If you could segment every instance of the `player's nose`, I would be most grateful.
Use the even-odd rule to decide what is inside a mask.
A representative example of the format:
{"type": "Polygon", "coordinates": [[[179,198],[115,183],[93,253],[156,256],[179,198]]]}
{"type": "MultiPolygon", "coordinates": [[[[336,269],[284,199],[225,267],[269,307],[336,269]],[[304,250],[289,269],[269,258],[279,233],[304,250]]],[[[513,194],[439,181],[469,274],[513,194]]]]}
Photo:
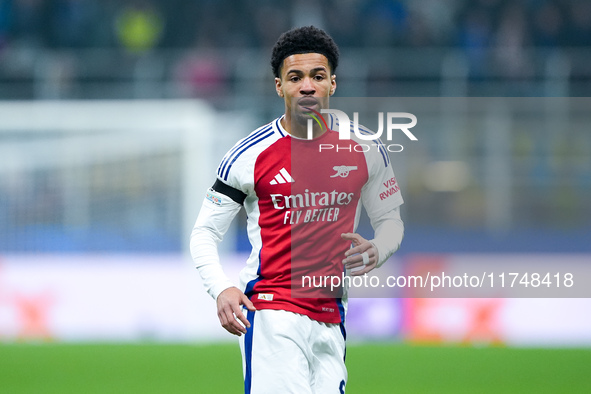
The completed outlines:
{"type": "Polygon", "coordinates": [[[304,78],[300,87],[300,93],[303,95],[312,95],[315,93],[315,89],[313,84],[311,78],[304,78]]]}

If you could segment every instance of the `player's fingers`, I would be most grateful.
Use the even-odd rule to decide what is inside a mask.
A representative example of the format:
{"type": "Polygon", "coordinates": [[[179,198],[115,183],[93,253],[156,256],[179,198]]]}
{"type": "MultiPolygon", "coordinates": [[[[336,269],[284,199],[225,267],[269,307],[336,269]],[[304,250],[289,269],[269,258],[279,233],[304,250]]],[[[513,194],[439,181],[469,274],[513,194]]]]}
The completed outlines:
{"type": "Polygon", "coordinates": [[[242,305],[244,305],[247,309],[251,311],[255,311],[256,309],[256,307],[254,305],[246,295],[243,295],[242,298],[242,305]]]}
{"type": "Polygon", "coordinates": [[[362,267],[364,268],[371,265],[375,265],[375,263],[374,261],[370,261],[366,264],[362,263],[364,262],[359,262],[349,263],[344,265],[345,269],[349,270],[362,267]]]}
{"type": "Polygon", "coordinates": [[[368,252],[368,254],[375,254],[375,251],[373,250],[373,246],[369,241],[365,241],[365,242],[348,250],[345,252],[345,256],[350,256],[360,254],[364,252],[368,252]]]}
{"type": "Polygon", "coordinates": [[[235,309],[234,307],[234,314],[236,317],[234,320],[235,325],[237,329],[239,329],[242,333],[246,333],[246,328],[250,328],[250,323],[242,311],[240,307],[236,307],[235,309]],[[241,322],[242,324],[238,323],[241,322]]]}
{"type": "Polygon", "coordinates": [[[342,233],[341,236],[343,239],[351,241],[355,246],[359,245],[362,241],[363,239],[359,234],[355,233],[342,233]]]}
{"type": "Polygon", "coordinates": [[[366,274],[373,270],[376,266],[376,263],[372,263],[359,270],[353,271],[349,274],[352,276],[358,276],[366,274]]]}
{"type": "Polygon", "coordinates": [[[377,265],[378,259],[374,249],[372,249],[367,252],[362,253],[358,255],[351,256],[344,260],[343,259],[345,269],[350,270],[357,268],[361,268],[355,271],[351,271],[351,274],[355,276],[364,274],[374,269],[377,265]],[[344,262],[350,259],[350,261],[344,262]]]}
{"type": "Polygon", "coordinates": [[[242,312],[236,313],[238,314],[233,313],[231,319],[229,320],[229,324],[233,331],[237,333],[235,334],[239,336],[242,334],[246,334],[247,330],[244,325],[243,325],[239,319],[243,319],[246,320],[243,315],[242,312]]]}
{"type": "Polygon", "coordinates": [[[344,264],[351,263],[362,262],[366,265],[371,262],[376,256],[376,250],[370,242],[366,242],[361,245],[357,247],[353,248],[349,250],[345,253],[346,258],[343,261],[344,264]]]}
{"type": "Polygon", "coordinates": [[[224,309],[223,309],[218,312],[218,317],[223,328],[230,333],[234,335],[241,336],[240,331],[236,328],[234,326],[231,321],[235,321],[234,315],[228,316],[228,312],[224,309]]]}
{"type": "Polygon", "coordinates": [[[218,310],[218,315],[223,328],[232,334],[240,336],[242,333],[246,333],[246,329],[237,319],[237,317],[244,317],[237,302],[227,301],[229,300],[224,300],[221,304],[218,310]]]}
{"type": "Polygon", "coordinates": [[[225,323],[221,326],[229,332],[234,335],[240,336],[241,335],[241,331],[239,325],[236,320],[233,313],[228,313],[227,310],[224,314],[225,318],[225,323]]]}
{"type": "Polygon", "coordinates": [[[350,270],[355,268],[362,267],[364,266],[362,262],[355,262],[353,263],[348,263],[344,265],[345,269],[350,270]]]}

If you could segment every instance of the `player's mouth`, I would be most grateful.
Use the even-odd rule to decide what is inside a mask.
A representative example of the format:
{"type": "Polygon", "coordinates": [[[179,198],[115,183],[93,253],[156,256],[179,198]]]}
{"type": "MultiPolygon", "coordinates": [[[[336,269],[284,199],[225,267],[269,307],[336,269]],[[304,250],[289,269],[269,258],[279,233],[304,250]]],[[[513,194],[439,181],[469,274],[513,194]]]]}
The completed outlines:
{"type": "Polygon", "coordinates": [[[299,105],[301,111],[305,113],[308,113],[313,111],[311,110],[318,111],[319,111],[319,101],[314,98],[309,97],[305,97],[298,100],[298,107],[299,105]]]}

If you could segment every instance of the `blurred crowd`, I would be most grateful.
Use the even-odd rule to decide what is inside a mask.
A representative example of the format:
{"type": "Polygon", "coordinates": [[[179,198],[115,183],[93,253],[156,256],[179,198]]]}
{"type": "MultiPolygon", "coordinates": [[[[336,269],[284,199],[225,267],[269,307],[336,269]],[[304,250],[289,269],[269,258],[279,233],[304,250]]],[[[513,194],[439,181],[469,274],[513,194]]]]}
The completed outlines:
{"type": "Polygon", "coordinates": [[[591,46],[591,2],[587,0],[328,0],[321,1],[307,0],[280,1],[264,0],[249,1],[221,0],[0,0],[0,49],[7,46],[21,46],[55,48],[123,47],[137,52],[151,48],[248,47],[270,47],[280,33],[294,26],[313,24],[327,29],[341,46],[458,46],[470,51],[477,51],[479,47],[494,45],[520,46],[591,46]]]}
{"type": "MultiPolygon", "coordinates": [[[[266,121],[281,112],[283,103],[275,97],[268,63],[269,51],[279,35],[293,26],[315,25],[326,29],[343,49],[339,94],[343,97],[508,97],[590,97],[591,87],[591,0],[192,0],[0,0],[0,100],[59,99],[151,99],[203,97],[218,110],[239,110],[266,121]]],[[[108,177],[101,165],[81,174],[81,213],[89,206],[92,226],[84,229],[68,227],[68,212],[78,210],[62,202],[70,190],[61,184],[61,169],[35,170],[0,178],[0,250],[177,250],[184,236],[179,234],[180,208],[175,208],[181,188],[171,173],[182,173],[180,161],[164,166],[155,155],[156,171],[138,176],[137,168],[151,169],[132,158],[112,166],[108,177]],[[137,194],[137,179],[146,179],[146,188],[137,194]],[[102,183],[106,179],[122,179],[110,188],[102,183]],[[162,216],[172,225],[161,229],[162,216]],[[98,179],[96,188],[89,179],[98,179]]],[[[591,138],[577,122],[564,123],[553,138],[540,138],[536,130],[515,133],[515,152],[507,152],[514,169],[513,221],[528,225],[589,226],[589,171],[591,138]]],[[[409,186],[410,222],[427,226],[450,222],[484,227],[483,184],[457,195],[430,193],[409,186]],[[466,223],[462,223],[456,207],[461,207],[466,223]]],[[[470,131],[464,140],[466,162],[483,157],[482,144],[470,131]]],[[[430,157],[442,157],[448,145],[433,136],[430,157]]],[[[566,108],[561,100],[558,110],[566,108]]]]}

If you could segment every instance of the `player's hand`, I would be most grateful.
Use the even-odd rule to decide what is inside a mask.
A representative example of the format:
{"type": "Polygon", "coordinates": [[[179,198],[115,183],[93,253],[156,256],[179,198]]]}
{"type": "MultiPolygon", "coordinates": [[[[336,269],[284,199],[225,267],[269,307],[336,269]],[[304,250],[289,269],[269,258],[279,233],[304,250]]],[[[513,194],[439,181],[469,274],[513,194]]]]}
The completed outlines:
{"type": "Polygon", "coordinates": [[[239,336],[246,333],[248,328],[250,327],[250,324],[242,311],[241,305],[244,305],[249,311],[255,311],[256,309],[253,304],[242,291],[235,287],[230,287],[219,294],[216,301],[217,305],[218,317],[223,328],[227,330],[230,333],[239,336]]]}
{"type": "Polygon", "coordinates": [[[376,268],[378,261],[378,251],[372,243],[356,233],[341,233],[341,238],[351,241],[354,246],[345,253],[346,258],[343,261],[344,266],[348,270],[359,267],[364,267],[361,269],[350,272],[352,276],[357,276],[365,274],[376,268]],[[366,262],[364,265],[364,253],[366,258],[366,262]]]}

